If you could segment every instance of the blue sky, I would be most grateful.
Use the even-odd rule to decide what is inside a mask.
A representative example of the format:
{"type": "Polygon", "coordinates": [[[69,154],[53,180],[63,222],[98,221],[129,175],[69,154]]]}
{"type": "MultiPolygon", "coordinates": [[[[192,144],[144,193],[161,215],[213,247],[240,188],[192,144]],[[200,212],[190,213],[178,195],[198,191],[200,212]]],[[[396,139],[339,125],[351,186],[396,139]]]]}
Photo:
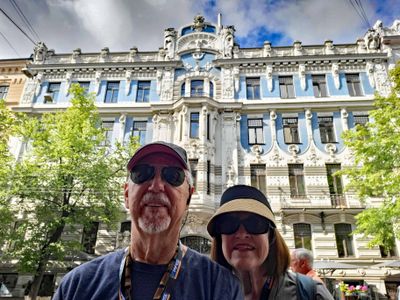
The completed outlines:
{"type": "MultiPolygon", "coordinates": [[[[77,48],[81,48],[83,52],[99,52],[102,47],[109,47],[112,52],[127,51],[135,45],[141,51],[155,51],[163,45],[163,30],[170,27],[179,28],[192,22],[194,15],[203,14],[207,21],[216,23],[218,13],[222,13],[222,25],[235,25],[236,42],[242,47],[261,47],[265,40],[269,40],[273,46],[289,46],[296,40],[302,41],[303,45],[320,44],[330,38],[335,44],[346,43],[353,43],[367,31],[368,27],[348,0],[192,0],[15,0],[43,42],[57,53],[68,53],[77,48]]],[[[4,15],[0,13],[0,59],[27,57],[33,52],[33,45],[4,15]],[[4,40],[5,36],[12,47],[4,40]]],[[[395,19],[400,19],[400,0],[360,0],[367,19],[371,26],[378,20],[382,20],[385,27],[390,27],[395,19]]],[[[0,0],[0,7],[10,15],[25,31],[29,32],[9,0],[0,0]]]]}

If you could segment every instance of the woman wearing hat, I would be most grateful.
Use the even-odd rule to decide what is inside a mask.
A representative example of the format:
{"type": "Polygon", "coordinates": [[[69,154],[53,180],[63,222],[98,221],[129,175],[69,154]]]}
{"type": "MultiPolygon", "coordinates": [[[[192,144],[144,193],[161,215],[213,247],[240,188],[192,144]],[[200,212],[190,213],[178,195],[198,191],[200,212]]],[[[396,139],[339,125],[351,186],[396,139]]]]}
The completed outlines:
{"type": "Polygon", "coordinates": [[[333,299],[326,288],[322,285],[303,275],[299,275],[288,271],[290,263],[290,252],[284,240],[276,228],[275,218],[270,205],[264,194],[254,187],[243,185],[237,185],[227,189],[222,195],[219,208],[210,220],[207,227],[208,232],[213,238],[211,257],[220,264],[233,271],[242,281],[246,299],[283,299],[287,300],[294,299],[333,299]]]}

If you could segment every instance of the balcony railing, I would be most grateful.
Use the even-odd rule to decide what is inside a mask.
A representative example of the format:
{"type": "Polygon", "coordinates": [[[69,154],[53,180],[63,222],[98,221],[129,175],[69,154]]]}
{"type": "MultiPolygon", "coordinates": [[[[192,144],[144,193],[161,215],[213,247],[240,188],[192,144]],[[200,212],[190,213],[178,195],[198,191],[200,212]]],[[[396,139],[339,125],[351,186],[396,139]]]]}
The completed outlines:
{"type": "Polygon", "coordinates": [[[295,195],[281,197],[281,207],[284,208],[365,208],[365,205],[359,201],[355,199],[350,200],[345,198],[347,197],[342,194],[329,194],[331,195],[321,196],[308,195],[304,196],[302,195],[298,197],[294,196],[295,195]]]}

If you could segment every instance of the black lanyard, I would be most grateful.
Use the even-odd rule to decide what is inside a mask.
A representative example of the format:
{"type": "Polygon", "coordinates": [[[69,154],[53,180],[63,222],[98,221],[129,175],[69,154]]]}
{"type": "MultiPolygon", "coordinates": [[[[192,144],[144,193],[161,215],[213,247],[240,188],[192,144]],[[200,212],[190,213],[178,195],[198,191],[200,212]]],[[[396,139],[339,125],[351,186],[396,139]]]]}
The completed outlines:
{"type": "MultiPolygon", "coordinates": [[[[179,273],[181,267],[182,259],[184,255],[181,243],[179,242],[176,249],[174,257],[170,261],[166,270],[161,279],[158,287],[153,297],[154,300],[166,300],[171,299],[171,292],[167,290],[167,286],[170,290],[178,277],[179,273]]],[[[126,253],[123,258],[120,265],[119,275],[120,283],[119,296],[119,300],[131,300],[131,266],[134,260],[129,247],[125,251],[126,253]]]]}

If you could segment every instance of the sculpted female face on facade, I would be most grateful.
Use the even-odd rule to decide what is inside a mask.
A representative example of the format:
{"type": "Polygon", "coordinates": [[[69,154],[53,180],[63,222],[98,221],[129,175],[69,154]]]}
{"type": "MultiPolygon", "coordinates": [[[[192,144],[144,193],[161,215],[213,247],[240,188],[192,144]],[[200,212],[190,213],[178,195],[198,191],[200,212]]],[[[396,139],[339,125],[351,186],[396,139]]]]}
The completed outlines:
{"type": "MultiPolygon", "coordinates": [[[[245,225],[241,224],[237,231],[231,234],[222,234],[222,248],[223,254],[228,263],[238,272],[246,272],[258,270],[263,271],[263,264],[267,258],[269,253],[269,248],[268,233],[256,234],[251,234],[246,230],[245,225]]],[[[242,221],[247,220],[250,218],[257,218],[255,214],[243,212],[237,212],[226,214],[238,218],[242,221]]],[[[264,222],[267,222],[260,218],[257,221],[264,222]]]]}

